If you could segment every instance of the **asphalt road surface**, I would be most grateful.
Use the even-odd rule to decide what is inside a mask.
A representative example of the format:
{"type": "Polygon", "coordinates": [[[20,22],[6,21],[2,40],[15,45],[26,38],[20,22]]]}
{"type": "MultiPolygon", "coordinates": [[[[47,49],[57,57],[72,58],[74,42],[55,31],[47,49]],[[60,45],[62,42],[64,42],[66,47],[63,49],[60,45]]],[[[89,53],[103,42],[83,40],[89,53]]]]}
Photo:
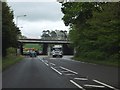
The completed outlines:
{"type": "Polygon", "coordinates": [[[19,63],[16,64],[11,67],[3,72],[2,75],[2,87],[5,88],[76,88],[82,90],[119,90],[120,86],[118,80],[118,68],[102,66],[102,65],[91,64],[89,63],[80,62],[72,60],[67,57],[59,58],[50,58],[42,56],[37,56],[39,57],[33,58],[27,57],[19,63]]]}

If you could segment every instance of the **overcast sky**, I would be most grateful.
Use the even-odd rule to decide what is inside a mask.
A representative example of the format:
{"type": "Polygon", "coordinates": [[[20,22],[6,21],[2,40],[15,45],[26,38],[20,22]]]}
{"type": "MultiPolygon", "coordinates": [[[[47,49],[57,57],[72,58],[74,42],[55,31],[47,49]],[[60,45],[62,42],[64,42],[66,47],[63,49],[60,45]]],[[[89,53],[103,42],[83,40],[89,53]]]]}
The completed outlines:
{"type": "Polygon", "coordinates": [[[41,35],[43,30],[65,30],[69,31],[69,27],[67,27],[65,26],[63,21],[61,20],[63,16],[63,13],[61,11],[61,4],[57,2],[55,1],[57,0],[30,0],[28,3],[28,0],[24,0],[22,1],[16,0],[16,2],[13,2],[13,0],[7,0],[8,4],[14,12],[15,19],[14,20],[16,24],[16,17],[22,15],[27,15],[26,17],[22,17],[22,16],[17,19],[18,21],[17,25],[24,28],[20,28],[20,29],[22,33],[22,35],[27,36],[29,38],[40,38],[41,35]]]}

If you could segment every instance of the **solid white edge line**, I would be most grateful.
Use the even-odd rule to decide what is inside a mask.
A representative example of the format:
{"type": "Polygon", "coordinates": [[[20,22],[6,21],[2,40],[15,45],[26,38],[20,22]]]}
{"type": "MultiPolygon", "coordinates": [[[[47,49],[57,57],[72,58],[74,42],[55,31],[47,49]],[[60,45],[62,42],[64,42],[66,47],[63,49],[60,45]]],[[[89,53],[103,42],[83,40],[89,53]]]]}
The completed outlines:
{"type": "Polygon", "coordinates": [[[97,85],[92,85],[86,84],[83,86],[90,87],[96,87],[101,88],[105,88],[105,86],[97,85]]]}
{"type": "Polygon", "coordinates": [[[61,66],[59,67],[65,70],[69,71],[73,73],[78,74],[77,72],[70,70],[61,66]]]}
{"type": "Polygon", "coordinates": [[[70,61],[77,62],[85,64],[97,65],[97,64],[85,62],[72,60],[73,59],[67,59],[63,58],[66,60],[70,61]]]}
{"type": "Polygon", "coordinates": [[[77,83],[72,80],[69,81],[79,88],[83,90],[86,90],[81,86],[77,84],[77,83]]]}
{"type": "Polygon", "coordinates": [[[62,75],[63,74],[54,68],[52,66],[51,69],[52,69],[58,73],[58,74],[62,75]]]}
{"type": "Polygon", "coordinates": [[[120,90],[118,89],[117,89],[111,86],[104,83],[97,80],[92,80],[95,82],[103,85],[110,88],[116,90],[120,90]]]}
{"type": "Polygon", "coordinates": [[[75,78],[73,79],[80,80],[89,80],[86,78],[75,78]]]}

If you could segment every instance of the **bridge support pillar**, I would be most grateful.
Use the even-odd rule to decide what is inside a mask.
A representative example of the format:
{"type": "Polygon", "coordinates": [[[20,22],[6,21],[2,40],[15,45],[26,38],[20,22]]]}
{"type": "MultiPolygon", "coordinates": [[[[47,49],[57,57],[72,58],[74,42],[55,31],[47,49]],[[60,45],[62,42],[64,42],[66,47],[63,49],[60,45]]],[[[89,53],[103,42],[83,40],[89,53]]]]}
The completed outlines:
{"type": "Polygon", "coordinates": [[[50,44],[49,46],[48,44],[47,52],[48,56],[50,56],[51,50],[50,44]]]}
{"type": "Polygon", "coordinates": [[[63,44],[63,54],[66,55],[74,55],[74,49],[68,46],[68,44],[63,44]]]}
{"type": "Polygon", "coordinates": [[[23,55],[23,43],[19,43],[19,46],[20,54],[23,55]]]}
{"type": "Polygon", "coordinates": [[[43,44],[43,55],[47,55],[47,52],[48,44],[43,44]]]}

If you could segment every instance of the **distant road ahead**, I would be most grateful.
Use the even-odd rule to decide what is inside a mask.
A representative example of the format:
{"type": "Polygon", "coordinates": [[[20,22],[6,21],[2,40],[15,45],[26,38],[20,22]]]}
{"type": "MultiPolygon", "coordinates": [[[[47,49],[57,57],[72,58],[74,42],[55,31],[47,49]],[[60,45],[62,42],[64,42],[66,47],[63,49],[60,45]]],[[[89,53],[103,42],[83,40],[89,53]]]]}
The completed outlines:
{"type": "Polygon", "coordinates": [[[3,72],[3,88],[79,88],[82,90],[87,90],[91,89],[92,90],[94,89],[99,90],[103,89],[105,90],[107,89],[112,90],[116,90],[119,88],[118,85],[118,68],[108,67],[92,64],[83,63],[83,62],[72,61],[69,59],[63,57],[62,59],[60,58],[52,58],[37,56],[39,57],[35,58],[25,57],[25,59],[19,63],[13,66],[7,70],[3,72]]]}

